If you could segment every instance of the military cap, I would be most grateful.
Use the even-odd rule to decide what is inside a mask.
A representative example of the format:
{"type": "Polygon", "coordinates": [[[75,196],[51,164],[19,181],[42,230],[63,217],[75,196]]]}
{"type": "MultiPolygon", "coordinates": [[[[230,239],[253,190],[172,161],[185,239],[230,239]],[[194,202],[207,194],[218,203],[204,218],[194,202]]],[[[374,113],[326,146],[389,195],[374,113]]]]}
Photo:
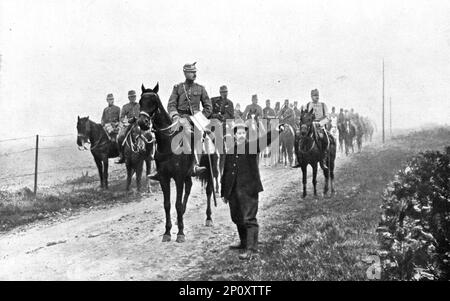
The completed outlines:
{"type": "Polygon", "coordinates": [[[111,93],[107,95],[107,100],[114,100],[113,94],[111,93]]]}
{"type": "Polygon", "coordinates": [[[227,86],[225,85],[224,85],[220,87],[220,92],[228,92],[227,86]]]}
{"type": "Polygon", "coordinates": [[[311,96],[316,96],[314,95],[318,96],[319,94],[319,93],[318,89],[315,89],[311,91],[311,96]]]}
{"type": "Polygon", "coordinates": [[[134,90],[130,90],[129,92],[128,90],[128,94],[129,98],[131,96],[136,96],[136,92],[134,90]]]}
{"type": "Polygon", "coordinates": [[[192,64],[185,64],[183,67],[183,71],[186,72],[196,72],[197,70],[195,64],[197,63],[195,62],[192,64]]]}

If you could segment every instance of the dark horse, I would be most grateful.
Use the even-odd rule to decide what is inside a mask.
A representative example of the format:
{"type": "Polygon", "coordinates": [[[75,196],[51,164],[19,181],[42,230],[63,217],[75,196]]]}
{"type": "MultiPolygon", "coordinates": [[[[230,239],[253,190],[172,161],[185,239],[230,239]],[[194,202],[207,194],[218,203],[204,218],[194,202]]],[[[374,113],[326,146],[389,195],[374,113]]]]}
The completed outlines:
{"type": "MultiPolygon", "coordinates": [[[[192,185],[191,171],[194,158],[194,154],[176,154],[172,148],[172,142],[174,137],[183,130],[181,127],[174,131],[174,126],[169,115],[163,106],[158,95],[159,86],[158,84],[152,89],[147,89],[142,85],[142,94],[139,102],[141,113],[138,124],[142,129],[147,130],[152,122],[157,146],[155,154],[155,159],[156,167],[160,176],[160,183],[164,198],[164,206],[166,217],[166,222],[165,231],[162,241],[167,242],[171,240],[171,230],[172,226],[170,212],[171,205],[170,198],[170,181],[174,178],[176,189],[176,200],[175,205],[177,213],[177,219],[178,231],[176,241],[180,243],[185,241],[183,216],[185,212],[192,185]]],[[[175,148],[178,143],[175,142],[175,148]]],[[[207,173],[210,172],[208,168],[207,173]]]]}
{"type": "Polygon", "coordinates": [[[323,171],[325,179],[324,194],[325,196],[328,192],[330,179],[331,191],[332,195],[335,192],[333,183],[334,177],[334,169],[336,154],[336,142],[334,137],[328,133],[324,135],[323,139],[320,139],[313,125],[314,115],[312,110],[309,112],[305,111],[301,111],[300,130],[300,134],[296,138],[297,147],[296,147],[298,162],[302,170],[303,196],[305,198],[307,194],[306,190],[307,182],[307,166],[311,164],[313,171],[312,181],[314,189],[314,195],[317,195],[316,185],[317,183],[317,164],[319,163],[323,171]],[[327,146],[328,144],[328,150],[326,160],[328,164],[328,168],[325,167],[322,162],[322,149],[327,146]]]}
{"type": "MultiPolygon", "coordinates": [[[[89,117],[80,118],[78,115],[77,128],[78,133],[77,138],[77,144],[81,150],[87,150],[86,144],[91,144],[90,150],[93,156],[99,172],[101,187],[102,188],[108,189],[108,168],[109,164],[108,159],[117,157],[119,154],[118,146],[117,142],[112,141],[106,132],[102,125],[89,120],[89,117]]],[[[147,174],[150,174],[151,164],[151,156],[147,156],[144,160],[146,162],[147,174]]],[[[146,146],[147,148],[153,146],[146,146]]]]}
{"type": "Polygon", "coordinates": [[[342,134],[344,140],[345,150],[345,154],[348,156],[351,147],[353,153],[354,151],[354,146],[353,144],[354,138],[356,134],[356,129],[355,127],[350,120],[347,119],[340,127],[339,134],[340,135],[342,134]]]}
{"type": "MultiPolygon", "coordinates": [[[[143,168],[143,162],[146,161],[146,175],[148,176],[151,171],[151,161],[154,147],[153,138],[149,131],[145,132],[134,122],[124,142],[124,154],[127,171],[127,184],[126,188],[129,192],[133,174],[136,173],[136,178],[137,190],[141,191],[141,180],[143,168]]],[[[150,184],[148,180],[147,191],[151,192],[150,184]]]]}
{"type": "Polygon", "coordinates": [[[106,132],[102,125],[96,123],[90,120],[89,117],[80,118],[78,115],[77,129],[78,133],[77,138],[77,143],[80,149],[88,149],[84,144],[90,143],[91,145],[90,150],[93,156],[99,172],[101,187],[102,188],[108,189],[108,159],[117,157],[119,154],[117,143],[112,142],[106,132]]]}

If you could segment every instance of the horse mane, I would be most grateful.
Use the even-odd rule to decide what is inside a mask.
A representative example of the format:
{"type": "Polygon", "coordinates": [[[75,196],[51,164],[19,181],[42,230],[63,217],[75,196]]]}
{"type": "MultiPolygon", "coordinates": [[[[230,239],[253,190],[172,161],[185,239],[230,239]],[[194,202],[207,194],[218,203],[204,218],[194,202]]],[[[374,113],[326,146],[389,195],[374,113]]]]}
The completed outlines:
{"type": "Polygon", "coordinates": [[[148,88],[144,88],[142,91],[142,94],[149,93],[154,93],[156,96],[157,107],[160,113],[163,115],[164,119],[173,125],[170,116],[167,111],[162,104],[162,103],[159,97],[158,93],[153,90],[148,88]]]}

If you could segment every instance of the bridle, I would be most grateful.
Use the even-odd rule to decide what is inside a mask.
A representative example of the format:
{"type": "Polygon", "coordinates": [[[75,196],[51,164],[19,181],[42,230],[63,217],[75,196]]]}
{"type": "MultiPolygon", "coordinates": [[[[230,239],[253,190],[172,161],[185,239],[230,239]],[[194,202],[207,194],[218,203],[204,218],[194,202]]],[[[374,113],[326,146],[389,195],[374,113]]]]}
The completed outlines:
{"type": "Polygon", "coordinates": [[[136,126],[136,122],[129,131],[129,133],[125,140],[125,142],[130,148],[133,153],[137,153],[141,150],[138,149],[139,146],[136,145],[137,140],[141,139],[144,143],[145,144],[150,144],[154,142],[156,138],[152,138],[150,141],[143,135],[141,129],[140,132],[135,139],[131,133],[137,125],[136,126]]]}
{"type": "MultiPolygon", "coordinates": [[[[154,119],[156,115],[159,111],[160,110],[159,106],[150,114],[146,112],[141,110],[139,114],[144,116],[154,125],[154,119]]],[[[152,128],[152,132],[164,132],[173,128],[178,124],[176,123],[174,123],[169,126],[168,127],[159,129],[154,126],[152,128]]],[[[153,92],[145,92],[141,94],[141,98],[142,100],[142,96],[158,96],[157,93],[153,92]]],[[[170,132],[172,133],[166,134],[166,135],[170,136],[174,134],[174,132],[170,132]]]]}
{"type": "MultiPolygon", "coordinates": [[[[81,138],[83,142],[82,144],[84,145],[86,143],[91,144],[90,138],[91,128],[90,121],[88,118],[86,121],[85,129],[85,133],[79,133],[78,131],[77,137],[81,138]]],[[[105,144],[109,142],[109,140],[108,140],[103,143],[99,143],[101,142],[101,138],[99,138],[94,145],[91,145],[90,150],[92,151],[99,147],[100,145],[105,144]]],[[[102,127],[103,130],[108,137],[108,134],[104,128],[102,127]]],[[[87,150],[86,146],[85,149],[86,150],[87,150]]]]}
{"type": "MultiPolygon", "coordinates": [[[[307,126],[307,133],[305,136],[301,135],[300,141],[305,138],[309,138],[313,141],[311,146],[307,151],[303,151],[300,146],[299,148],[299,152],[303,153],[303,154],[311,152],[314,147],[316,144],[316,139],[313,137],[313,133],[312,129],[313,127],[312,122],[309,124],[303,123],[303,125],[307,126]]],[[[302,124],[300,121],[300,126],[301,128],[302,124]]],[[[301,129],[300,130],[301,132],[301,129]]]]}

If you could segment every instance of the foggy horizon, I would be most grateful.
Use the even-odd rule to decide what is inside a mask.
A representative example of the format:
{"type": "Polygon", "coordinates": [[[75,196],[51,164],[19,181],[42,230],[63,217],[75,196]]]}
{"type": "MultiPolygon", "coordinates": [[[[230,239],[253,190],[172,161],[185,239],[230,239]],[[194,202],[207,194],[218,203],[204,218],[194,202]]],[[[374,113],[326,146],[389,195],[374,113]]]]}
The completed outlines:
{"type": "Polygon", "coordinates": [[[310,91],[317,88],[328,109],[353,108],[357,112],[373,119],[381,130],[382,76],[382,61],[385,60],[385,117],[389,121],[389,100],[392,96],[393,128],[413,128],[429,123],[448,124],[450,107],[450,8],[448,1],[290,1],[239,1],[239,5],[229,1],[97,1],[40,1],[0,1],[0,110],[3,116],[0,139],[4,139],[39,134],[45,135],[75,133],[77,116],[87,116],[99,123],[108,92],[114,94],[115,104],[121,107],[128,102],[127,90],[136,90],[139,96],[141,83],[151,89],[159,82],[159,95],[165,108],[174,84],[184,81],[182,65],[197,62],[198,73],[196,82],[205,86],[210,97],[218,96],[220,85],[227,85],[230,99],[243,110],[251,101],[251,96],[257,93],[260,106],[264,108],[266,99],[271,99],[272,108],[277,100],[282,104],[285,99],[298,102],[299,107],[310,101],[310,91]]]}

